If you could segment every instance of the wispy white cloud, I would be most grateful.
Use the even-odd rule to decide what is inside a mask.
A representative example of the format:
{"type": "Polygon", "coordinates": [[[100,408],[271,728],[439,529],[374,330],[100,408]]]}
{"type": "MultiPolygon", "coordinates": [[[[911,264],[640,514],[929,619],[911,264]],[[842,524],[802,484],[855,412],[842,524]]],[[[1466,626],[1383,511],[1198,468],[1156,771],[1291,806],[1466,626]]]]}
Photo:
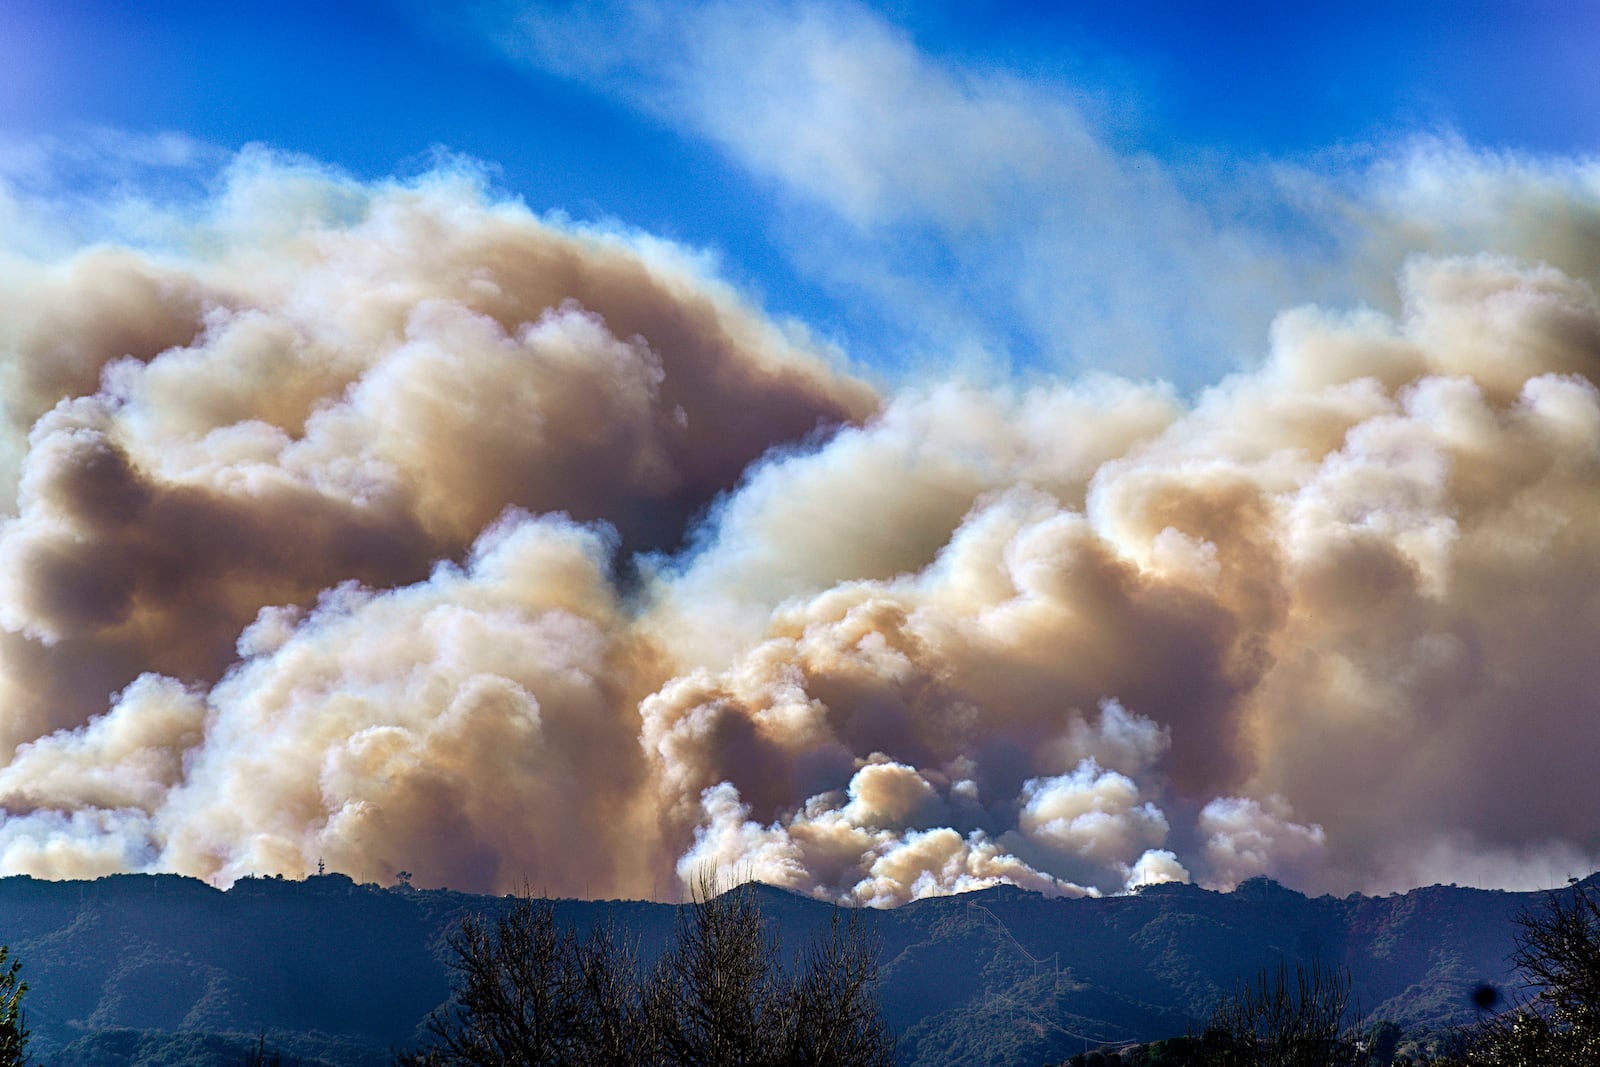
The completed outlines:
{"type": "Polygon", "coordinates": [[[149,238],[154,221],[153,201],[198,200],[231,156],[227,151],[177,132],[138,133],[106,127],[91,127],[67,133],[28,136],[0,135],[0,222],[8,238],[0,255],[57,255],[88,241],[149,238]]]}
{"type": "MultiPolygon", "coordinates": [[[[542,7],[484,9],[493,40],[516,59],[590,83],[715,144],[727,157],[782,195],[779,226],[796,264],[834,289],[866,326],[925,351],[1034,355],[1053,367],[1134,366],[1137,372],[1172,368],[1157,355],[1187,350],[1212,370],[1229,365],[1211,316],[1182,316],[1186,336],[1208,334],[1203,345],[1177,343],[1174,314],[1143,296],[1151,281],[1183,307],[1199,297],[1199,278],[1249,271],[1259,257],[1244,234],[1225,234],[1154,159],[1112,150],[1067,95],[1002,71],[965,69],[928,58],[907,34],[865,9],[848,5],[710,4],[686,8],[636,3],[557,11],[542,7]]],[[[1258,324],[1283,295],[1263,292],[1258,324]]]]}
{"type": "Polygon", "coordinates": [[[1345,148],[1314,159],[1170,159],[1137,149],[1138,136],[1102,129],[1064,85],[931,56],[904,30],[864,6],[847,3],[666,4],[634,1],[571,7],[492,2],[476,9],[476,26],[506,54],[539,70],[575,78],[712,145],[775,196],[774,232],[796,266],[831,292],[861,353],[892,365],[943,362],[1164,376],[1192,389],[1265,354],[1271,320],[1282,308],[1312,301],[1394,308],[1392,278],[1408,254],[1486,251],[1536,259],[1558,254],[1557,266],[1583,277],[1600,265],[1594,239],[1600,194],[1594,166],[1480,154],[1443,132],[1398,145],[1345,148]]]}

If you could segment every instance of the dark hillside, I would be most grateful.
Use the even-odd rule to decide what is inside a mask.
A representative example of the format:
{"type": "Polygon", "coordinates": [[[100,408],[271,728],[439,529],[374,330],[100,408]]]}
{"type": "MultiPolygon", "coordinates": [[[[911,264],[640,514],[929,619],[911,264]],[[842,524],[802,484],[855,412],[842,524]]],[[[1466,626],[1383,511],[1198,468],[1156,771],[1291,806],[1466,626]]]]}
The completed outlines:
{"type": "MultiPolygon", "coordinates": [[[[1049,899],[1010,887],[917,902],[873,916],[883,946],[882,995],[886,1014],[901,1035],[902,1061],[919,1066],[1040,1064],[1102,1043],[1154,1039],[1194,1028],[1236,982],[1285,959],[1347,965],[1367,1018],[1389,1018],[1410,1027],[1444,1027],[1473,1017],[1469,993],[1478,982],[1506,982],[1512,918],[1532,896],[1439,886],[1384,898],[1308,898],[1265,880],[1253,880],[1227,895],[1175,884],[1152,886],[1133,896],[1094,900],[1049,899]]],[[[244,879],[226,893],[178,876],[117,876],[86,883],[0,879],[0,938],[23,963],[34,1052],[42,1063],[228,1063],[265,1033],[270,1046],[307,1063],[378,1065],[419,1037],[421,1022],[449,995],[448,936],[466,914],[506,908],[510,899],[357,884],[340,874],[302,880],[244,879]]],[[[656,956],[669,939],[676,911],[668,904],[561,901],[558,917],[581,932],[610,916],[640,937],[644,956],[656,956]]],[[[761,902],[788,956],[830,915],[827,906],[782,890],[762,889],[761,902]]]]}

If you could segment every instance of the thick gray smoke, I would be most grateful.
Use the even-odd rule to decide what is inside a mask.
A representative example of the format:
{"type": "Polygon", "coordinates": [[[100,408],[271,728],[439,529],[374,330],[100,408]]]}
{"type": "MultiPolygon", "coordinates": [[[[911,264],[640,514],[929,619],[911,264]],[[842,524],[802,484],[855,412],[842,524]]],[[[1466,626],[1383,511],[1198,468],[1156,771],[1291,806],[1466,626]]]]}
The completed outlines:
{"type": "Polygon", "coordinates": [[[252,157],[203,212],[171,213],[161,251],[101,244],[58,255],[0,250],[0,334],[5,416],[0,447],[0,871],[67,878],[124,870],[176,870],[224,883],[251,872],[301,875],[321,861],[359,877],[504,891],[527,881],[561,894],[667,896],[705,864],[833,898],[885,904],[1006,881],[1055,893],[1107,892],[1172,877],[1221,886],[1264,872],[1311,890],[1383,889],[1435,880],[1529,885],[1596,866],[1600,668],[1600,303],[1570,241],[1556,267],[1495,256],[1412,258],[1398,281],[1397,314],[1300,308],[1279,316],[1267,359],[1185,404],[1162,387],[1112,380],[992,388],[923,382],[880,395],[796,328],[773,325],[671,245],[545,222],[456,176],[374,187],[252,157]]]}

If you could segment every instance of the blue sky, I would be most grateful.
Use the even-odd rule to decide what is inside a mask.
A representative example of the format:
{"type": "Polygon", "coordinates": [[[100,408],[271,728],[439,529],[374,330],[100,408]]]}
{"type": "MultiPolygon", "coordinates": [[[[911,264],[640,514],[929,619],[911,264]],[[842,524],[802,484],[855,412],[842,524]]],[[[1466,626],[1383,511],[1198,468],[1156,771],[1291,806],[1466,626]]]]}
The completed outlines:
{"type": "Polygon", "coordinates": [[[0,133],[16,157],[51,160],[30,173],[38,182],[200,186],[225,154],[251,142],[310,157],[368,179],[417,174],[451,153],[486,164],[496,186],[537,210],[634,228],[712,253],[720,272],[774,314],[795,318],[888,378],[933,366],[980,375],[1100,371],[1166,378],[1189,390],[1259,357],[1278,309],[1305,301],[1383,305],[1405,252],[1482,250],[1438,235],[1378,253],[1349,223],[1423,155],[1550,166],[1589,156],[1600,132],[1600,74],[1590,59],[1600,14],[1585,3],[1185,4],[481,4],[445,8],[371,0],[263,5],[10,0],[0,10],[0,133]]]}

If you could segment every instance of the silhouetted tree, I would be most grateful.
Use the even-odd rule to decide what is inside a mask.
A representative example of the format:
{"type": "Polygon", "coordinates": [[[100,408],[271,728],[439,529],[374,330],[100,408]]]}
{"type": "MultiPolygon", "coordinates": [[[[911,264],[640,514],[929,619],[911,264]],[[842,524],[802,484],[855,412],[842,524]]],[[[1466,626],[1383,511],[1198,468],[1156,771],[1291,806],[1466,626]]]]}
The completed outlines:
{"type": "Polygon", "coordinates": [[[718,895],[709,879],[700,880],[690,905],[680,911],[673,942],[646,977],[636,943],[607,922],[581,941],[557,925],[553,903],[524,898],[492,925],[480,918],[468,919],[451,941],[458,980],[453,1002],[430,1019],[434,1047],[398,1060],[417,1067],[503,1064],[665,1067],[890,1067],[895,1043],[877,1008],[877,952],[861,914],[835,915],[828,935],[818,938],[789,974],[780,964],[777,938],[764,922],[755,888],[748,884],[718,895]]]}
{"type": "Polygon", "coordinates": [[[450,940],[458,982],[453,1003],[432,1017],[428,1026],[437,1041],[436,1047],[412,1063],[438,1063],[493,1067],[506,1064],[557,1067],[585,1062],[576,1048],[575,1021],[581,1005],[581,986],[575,963],[571,933],[558,929],[551,902],[525,897],[492,924],[481,917],[468,917],[450,940]]]}
{"type": "Polygon", "coordinates": [[[27,984],[19,980],[20,962],[13,960],[8,967],[9,947],[0,946],[0,1067],[12,1067],[26,1062],[26,1048],[29,1038],[21,1005],[22,996],[29,990],[27,984]]]}
{"type": "Polygon", "coordinates": [[[681,913],[673,947],[660,963],[648,1000],[665,1063],[728,1067],[887,1067],[894,1062],[894,1038],[880,1016],[877,993],[878,954],[861,912],[834,910],[828,932],[815,938],[789,975],[781,968],[779,940],[765,926],[754,884],[746,884],[720,894],[709,878],[697,883],[691,908],[681,913]]]}
{"type": "Polygon", "coordinates": [[[660,1032],[650,1013],[649,1000],[640,979],[641,969],[637,939],[618,929],[613,919],[609,919],[575,948],[580,1000],[583,1006],[575,1021],[578,1043],[585,1056],[585,1062],[596,1067],[645,1067],[660,1062],[660,1032]]]}
{"type": "Polygon", "coordinates": [[[879,963],[876,940],[869,934],[863,912],[834,910],[827,935],[815,939],[795,978],[792,1034],[790,1052],[791,1062],[826,1067],[889,1067],[895,1061],[895,1041],[880,1015],[877,985],[879,963]]]}
{"type": "Polygon", "coordinates": [[[794,1025],[794,1005],[779,963],[777,939],[766,929],[752,883],[719,894],[705,877],[696,886],[691,906],[680,911],[673,945],[658,965],[650,998],[651,1014],[659,1032],[668,1062],[716,1067],[760,1067],[783,1063],[794,1025]]]}
{"type": "Polygon", "coordinates": [[[1347,971],[1297,965],[1292,983],[1286,965],[1280,964],[1275,977],[1262,970],[1254,984],[1243,985],[1217,1008],[1200,1041],[1205,1067],[1358,1067],[1366,1062],[1356,1028],[1347,1032],[1345,1021],[1351,998],[1351,979],[1347,971]]]}
{"type": "Polygon", "coordinates": [[[1600,1064],[1600,901],[1592,886],[1548,894],[1542,906],[1519,915],[1513,961],[1536,992],[1531,1000],[1481,1023],[1470,1036],[1461,1061],[1474,1067],[1559,1067],[1600,1064]]]}

